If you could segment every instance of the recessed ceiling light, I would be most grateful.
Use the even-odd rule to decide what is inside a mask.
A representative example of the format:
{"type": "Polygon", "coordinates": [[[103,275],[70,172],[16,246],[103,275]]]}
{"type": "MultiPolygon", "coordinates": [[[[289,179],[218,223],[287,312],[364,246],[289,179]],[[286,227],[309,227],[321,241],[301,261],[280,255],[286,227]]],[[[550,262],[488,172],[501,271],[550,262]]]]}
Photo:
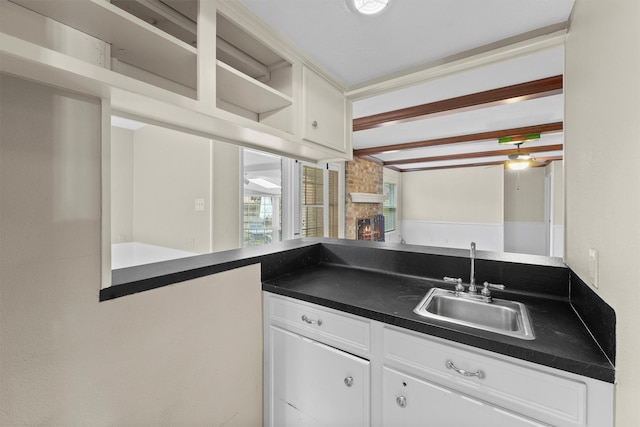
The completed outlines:
{"type": "Polygon", "coordinates": [[[367,15],[373,15],[381,12],[387,7],[390,0],[345,0],[348,7],[353,11],[360,14],[367,15]]]}

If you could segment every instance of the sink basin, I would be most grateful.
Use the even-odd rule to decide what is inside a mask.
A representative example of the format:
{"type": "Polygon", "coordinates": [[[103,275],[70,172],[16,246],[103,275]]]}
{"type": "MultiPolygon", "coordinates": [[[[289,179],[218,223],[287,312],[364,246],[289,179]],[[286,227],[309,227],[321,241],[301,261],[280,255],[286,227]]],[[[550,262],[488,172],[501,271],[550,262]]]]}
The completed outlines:
{"type": "Polygon", "coordinates": [[[535,339],[526,307],[523,303],[493,298],[491,302],[482,301],[467,294],[450,291],[445,289],[432,288],[414,310],[419,316],[445,321],[523,339],[530,340],[535,339]]]}

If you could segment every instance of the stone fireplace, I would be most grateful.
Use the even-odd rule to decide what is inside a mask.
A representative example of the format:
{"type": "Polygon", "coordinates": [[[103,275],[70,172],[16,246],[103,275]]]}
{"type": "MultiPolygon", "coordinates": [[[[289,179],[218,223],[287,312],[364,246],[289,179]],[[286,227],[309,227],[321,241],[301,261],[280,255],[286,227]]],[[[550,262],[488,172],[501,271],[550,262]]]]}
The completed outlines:
{"type": "Polygon", "coordinates": [[[357,240],[385,241],[384,215],[379,214],[369,218],[356,219],[357,240]]]}
{"type": "Polygon", "coordinates": [[[369,159],[356,157],[353,161],[347,162],[345,175],[347,200],[346,199],[345,237],[348,239],[358,239],[358,219],[369,219],[375,216],[383,214],[383,165],[379,162],[369,159]]]}

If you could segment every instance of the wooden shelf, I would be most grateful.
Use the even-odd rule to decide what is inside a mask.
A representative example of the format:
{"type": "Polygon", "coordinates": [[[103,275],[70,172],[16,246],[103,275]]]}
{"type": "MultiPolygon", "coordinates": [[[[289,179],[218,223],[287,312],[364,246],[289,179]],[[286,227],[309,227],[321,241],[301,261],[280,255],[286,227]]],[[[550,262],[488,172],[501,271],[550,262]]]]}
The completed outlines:
{"type": "Polygon", "coordinates": [[[62,0],[52,1],[30,0],[11,0],[15,3],[95,37],[111,44],[111,55],[118,60],[169,79],[191,88],[196,88],[197,80],[197,49],[104,0],[62,0]]]}
{"type": "Polygon", "coordinates": [[[224,63],[217,60],[216,91],[217,97],[229,103],[255,113],[260,114],[276,110],[288,106],[292,104],[292,98],[246,75],[224,63]]]}

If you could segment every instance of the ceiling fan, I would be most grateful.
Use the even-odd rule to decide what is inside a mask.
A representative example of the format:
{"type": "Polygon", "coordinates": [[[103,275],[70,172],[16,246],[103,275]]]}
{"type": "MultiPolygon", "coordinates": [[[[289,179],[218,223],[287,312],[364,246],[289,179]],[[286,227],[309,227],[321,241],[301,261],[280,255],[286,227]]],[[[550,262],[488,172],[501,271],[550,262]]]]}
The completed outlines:
{"type": "Polygon", "coordinates": [[[522,170],[531,167],[536,160],[529,154],[525,154],[520,152],[520,145],[523,143],[521,142],[515,145],[517,145],[516,153],[507,155],[508,159],[505,163],[505,167],[512,170],[522,170]]]}
{"type": "Polygon", "coordinates": [[[512,144],[516,145],[516,153],[506,155],[508,159],[505,163],[505,167],[512,170],[522,170],[531,167],[535,167],[544,165],[544,162],[537,162],[531,154],[521,153],[520,150],[520,146],[527,141],[534,141],[540,139],[540,133],[532,134],[516,137],[507,137],[499,139],[499,144],[512,144]]]}

